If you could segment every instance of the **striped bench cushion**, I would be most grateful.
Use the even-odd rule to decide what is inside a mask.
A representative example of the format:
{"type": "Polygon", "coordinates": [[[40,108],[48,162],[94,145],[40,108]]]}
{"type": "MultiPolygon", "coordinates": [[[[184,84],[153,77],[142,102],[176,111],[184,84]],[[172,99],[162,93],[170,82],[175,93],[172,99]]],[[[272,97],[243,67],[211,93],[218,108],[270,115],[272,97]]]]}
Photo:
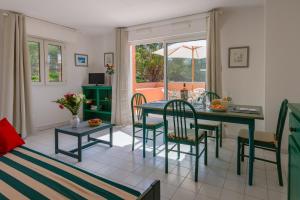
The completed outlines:
{"type": "Polygon", "coordinates": [[[19,147],[0,158],[0,199],[35,199],[39,200],[50,199],[60,200],[67,199],[107,199],[116,200],[127,199],[129,200],[138,198],[141,194],[137,191],[122,185],[95,175],[70,165],[54,159],[45,155],[25,147],[19,147]]]}

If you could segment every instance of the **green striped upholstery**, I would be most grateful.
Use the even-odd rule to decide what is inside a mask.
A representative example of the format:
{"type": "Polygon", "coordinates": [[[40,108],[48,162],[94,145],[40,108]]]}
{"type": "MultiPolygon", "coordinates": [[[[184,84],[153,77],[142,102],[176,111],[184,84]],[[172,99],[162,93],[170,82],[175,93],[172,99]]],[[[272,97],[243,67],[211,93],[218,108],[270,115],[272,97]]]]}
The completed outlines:
{"type": "Polygon", "coordinates": [[[34,199],[38,200],[49,199],[108,199],[114,200],[129,199],[137,199],[141,194],[139,192],[117,183],[111,181],[95,175],[42,154],[25,147],[19,147],[0,158],[0,200],[5,199],[34,199]]]}

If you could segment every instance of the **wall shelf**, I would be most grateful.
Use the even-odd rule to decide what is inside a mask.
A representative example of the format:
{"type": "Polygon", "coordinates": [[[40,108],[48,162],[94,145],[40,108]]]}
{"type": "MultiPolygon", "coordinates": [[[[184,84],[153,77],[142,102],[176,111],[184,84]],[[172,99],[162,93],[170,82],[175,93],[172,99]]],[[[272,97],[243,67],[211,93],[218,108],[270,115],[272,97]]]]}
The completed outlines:
{"type": "Polygon", "coordinates": [[[86,99],[94,101],[91,103],[93,104],[83,104],[83,120],[87,120],[95,118],[99,118],[103,120],[103,121],[107,121],[110,122],[111,120],[111,107],[112,91],[112,87],[110,86],[82,86],[83,93],[86,97],[86,99]],[[92,105],[97,106],[97,110],[91,110],[90,107],[92,105]]]}

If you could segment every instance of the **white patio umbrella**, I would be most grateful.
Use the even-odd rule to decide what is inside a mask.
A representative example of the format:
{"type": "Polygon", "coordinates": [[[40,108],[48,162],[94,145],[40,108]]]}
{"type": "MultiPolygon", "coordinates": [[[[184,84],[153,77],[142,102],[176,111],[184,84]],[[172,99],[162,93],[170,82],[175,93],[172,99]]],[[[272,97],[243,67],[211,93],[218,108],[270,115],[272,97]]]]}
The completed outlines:
{"type": "MultiPolygon", "coordinates": [[[[195,59],[199,59],[206,58],[206,40],[199,40],[197,41],[181,42],[168,45],[168,57],[171,58],[187,58],[192,59],[192,82],[194,82],[195,61],[195,59]]],[[[164,56],[164,48],[162,48],[152,53],[159,55],[164,56]]]]}

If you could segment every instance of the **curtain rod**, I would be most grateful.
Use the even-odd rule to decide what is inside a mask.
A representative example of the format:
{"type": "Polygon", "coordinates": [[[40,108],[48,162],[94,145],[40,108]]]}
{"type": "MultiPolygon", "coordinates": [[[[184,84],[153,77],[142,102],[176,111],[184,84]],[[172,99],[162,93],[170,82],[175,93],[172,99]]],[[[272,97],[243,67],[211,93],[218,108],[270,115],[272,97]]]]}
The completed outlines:
{"type": "Polygon", "coordinates": [[[127,27],[128,32],[129,31],[141,29],[147,28],[153,25],[157,27],[158,26],[160,26],[171,23],[178,23],[178,20],[183,21],[191,20],[195,18],[202,17],[208,17],[208,13],[210,12],[201,12],[203,13],[199,13],[188,15],[178,17],[170,18],[162,20],[155,21],[147,23],[135,25],[127,27]]]}
{"type": "Polygon", "coordinates": [[[52,22],[42,19],[26,15],[25,14],[26,17],[36,20],[43,22],[44,22],[58,26],[60,26],[64,28],[69,29],[75,32],[77,31],[77,29],[72,27],[67,26],[52,22]]]}
{"type": "MultiPolygon", "coordinates": [[[[73,31],[77,31],[77,29],[72,27],[67,26],[52,22],[42,19],[34,17],[27,15],[24,14],[25,17],[40,21],[44,22],[58,26],[62,26],[61,27],[69,29],[73,31]]],[[[3,11],[2,15],[4,16],[8,16],[10,12],[11,13],[18,14],[23,14],[18,12],[7,10],[1,10],[0,8],[0,11],[3,11]]]]}
{"type": "Polygon", "coordinates": [[[171,18],[146,23],[134,25],[125,28],[129,31],[141,29],[146,29],[150,26],[152,25],[156,26],[160,26],[165,24],[168,23],[178,23],[177,20],[185,21],[190,20],[192,19],[201,17],[206,18],[208,17],[210,12],[214,10],[216,10],[220,16],[221,15],[223,14],[222,8],[215,8],[210,10],[198,13],[196,13],[188,15],[171,18]]]}

